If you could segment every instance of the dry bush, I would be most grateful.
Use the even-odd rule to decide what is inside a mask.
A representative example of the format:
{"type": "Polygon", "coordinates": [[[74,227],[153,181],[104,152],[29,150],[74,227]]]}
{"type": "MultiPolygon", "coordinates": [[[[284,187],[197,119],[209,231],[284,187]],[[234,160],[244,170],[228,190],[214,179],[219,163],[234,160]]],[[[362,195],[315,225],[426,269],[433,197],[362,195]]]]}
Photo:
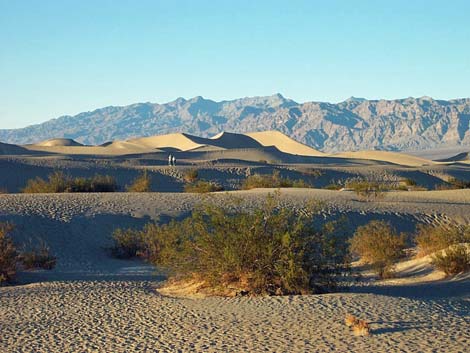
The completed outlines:
{"type": "Polygon", "coordinates": [[[148,170],[144,170],[142,174],[135,179],[131,185],[127,187],[127,191],[130,192],[150,192],[151,190],[151,178],[147,171],[148,170]]]}
{"type": "Polygon", "coordinates": [[[447,225],[436,225],[433,224],[429,225],[418,225],[415,239],[418,249],[418,256],[425,256],[447,248],[452,245],[470,242],[470,226],[460,226],[455,224],[447,225]]]}
{"type": "Polygon", "coordinates": [[[190,169],[186,171],[183,176],[184,181],[188,183],[194,183],[198,179],[198,175],[199,173],[197,169],[190,169]]]}
{"type": "Polygon", "coordinates": [[[112,237],[114,243],[111,248],[111,252],[113,256],[124,259],[136,257],[142,255],[146,248],[143,242],[142,237],[142,233],[139,231],[131,229],[116,229],[113,233],[112,237]]]}
{"type": "Polygon", "coordinates": [[[199,180],[195,182],[190,184],[186,184],[184,187],[184,191],[188,193],[205,193],[223,191],[224,189],[222,186],[216,183],[209,181],[201,180],[199,180]]]}
{"type": "Polygon", "coordinates": [[[47,181],[39,177],[28,180],[26,185],[21,192],[26,193],[64,193],[87,192],[113,192],[117,191],[117,185],[115,179],[110,176],[96,175],[90,178],[85,178],[81,177],[73,178],[61,172],[54,172],[48,176],[47,181]]]}
{"type": "Polygon", "coordinates": [[[7,283],[15,279],[16,271],[16,266],[17,258],[18,254],[15,246],[9,234],[13,230],[13,226],[8,223],[2,222],[0,225],[0,285],[7,283]]]}
{"type": "Polygon", "coordinates": [[[363,226],[358,227],[354,235],[350,240],[350,251],[354,254],[358,255],[364,262],[370,264],[380,278],[385,278],[393,275],[393,265],[403,254],[406,244],[406,236],[403,234],[397,234],[390,224],[384,221],[374,220],[363,226]]]}
{"type": "Polygon", "coordinates": [[[438,269],[444,272],[448,276],[450,276],[465,272],[470,270],[470,252],[467,245],[463,244],[457,244],[450,247],[444,250],[433,255],[432,264],[438,269]]]}
{"type": "Polygon", "coordinates": [[[384,193],[387,189],[385,185],[377,182],[363,181],[351,181],[346,184],[346,187],[352,189],[357,195],[366,200],[374,200],[379,199],[384,197],[384,193]]]}
{"type": "Polygon", "coordinates": [[[331,232],[314,230],[312,218],[298,214],[290,208],[282,207],[279,202],[279,197],[269,195],[263,206],[253,212],[239,211],[232,213],[222,208],[207,203],[195,209],[191,216],[181,221],[174,221],[165,225],[147,225],[142,233],[147,249],[148,259],[154,264],[168,269],[174,278],[201,278],[212,288],[226,288],[233,286],[244,292],[252,295],[265,294],[275,295],[323,292],[334,288],[338,274],[345,270],[345,266],[346,248],[339,243],[345,239],[337,237],[331,232]]]}
{"type": "Polygon", "coordinates": [[[266,175],[256,174],[247,177],[242,184],[241,189],[246,190],[257,188],[288,188],[292,187],[299,188],[308,188],[312,186],[301,179],[297,180],[292,180],[288,178],[284,178],[280,176],[280,172],[276,169],[271,175],[267,174],[266,175]]]}
{"type": "Polygon", "coordinates": [[[22,250],[19,255],[18,259],[26,270],[31,269],[44,269],[49,270],[54,268],[56,264],[56,257],[52,255],[50,249],[43,240],[39,240],[37,243],[30,240],[28,244],[24,245],[22,250]]]}

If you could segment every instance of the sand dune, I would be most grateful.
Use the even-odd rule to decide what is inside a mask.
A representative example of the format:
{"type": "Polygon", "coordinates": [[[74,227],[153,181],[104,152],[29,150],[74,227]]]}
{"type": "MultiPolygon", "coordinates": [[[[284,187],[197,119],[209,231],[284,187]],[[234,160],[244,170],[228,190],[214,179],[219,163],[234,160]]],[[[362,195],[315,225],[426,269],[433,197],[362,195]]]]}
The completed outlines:
{"type": "Polygon", "coordinates": [[[252,138],[264,146],[273,146],[277,147],[281,151],[287,153],[299,155],[310,156],[325,156],[326,154],[301,143],[296,141],[293,139],[278,131],[266,131],[262,132],[247,133],[246,135],[252,138]]]}
{"type": "Polygon", "coordinates": [[[437,162],[470,162],[470,152],[463,152],[448,158],[437,160],[437,162]]]}
{"type": "Polygon", "coordinates": [[[358,159],[363,159],[381,161],[406,166],[410,166],[414,167],[427,165],[431,165],[434,163],[432,161],[418,157],[409,155],[402,153],[383,151],[370,150],[370,151],[344,152],[331,155],[333,157],[347,158],[358,159]]]}
{"type": "Polygon", "coordinates": [[[75,146],[83,146],[83,145],[77,142],[72,139],[60,138],[53,138],[55,139],[51,139],[40,142],[34,145],[45,147],[56,147],[75,146]]]}
{"type": "Polygon", "coordinates": [[[205,145],[204,143],[198,143],[206,140],[198,137],[183,133],[173,133],[175,134],[159,135],[153,136],[134,139],[128,140],[127,142],[137,145],[155,149],[162,148],[173,148],[181,151],[185,151],[201,147],[205,145]]]}
{"type": "Polygon", "coordinates": [[[25,148],[15,145],[3,143],[0,143],[0,155],[16,155],[27,154],[28,152],[29,151],[25,148]]]}

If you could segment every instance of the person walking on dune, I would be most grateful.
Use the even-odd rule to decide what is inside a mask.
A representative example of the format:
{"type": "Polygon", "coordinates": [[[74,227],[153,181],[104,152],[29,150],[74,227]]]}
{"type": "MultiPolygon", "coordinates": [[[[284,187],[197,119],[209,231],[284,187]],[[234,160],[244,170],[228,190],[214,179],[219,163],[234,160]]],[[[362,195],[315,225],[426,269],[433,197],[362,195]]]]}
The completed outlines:
{"type": "Polygon", "coordinates": [[[176,166],[176,160],[175,156],[172,156],[172,165],[175,166],[176,166]]]}
{"type": "Polygon", "coordinates": [[[172,157],[171,153],[168,157],[168,165],[171,166],[172,164],[172,157]]]}

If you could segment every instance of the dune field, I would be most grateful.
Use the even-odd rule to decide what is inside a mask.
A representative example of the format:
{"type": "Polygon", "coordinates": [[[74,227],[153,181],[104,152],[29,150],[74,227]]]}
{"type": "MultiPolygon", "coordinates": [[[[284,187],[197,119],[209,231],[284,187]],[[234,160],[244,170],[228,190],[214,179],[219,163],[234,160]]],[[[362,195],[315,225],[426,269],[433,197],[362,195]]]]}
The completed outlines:
{"type": "Polygon", "coordinates": [[[272,188],[239,190],[247,176],[258,174],[269,175],[277,171],[282,177],[307,182],[311,188],[280,188],[281,204],[302,213],[311,201],[317,203],[315,221],[319,224],[344,217],[348,229],[354,229],[372,220],[390,221],[399,231],[413,232],[417,224],[470,224],[470,189],[450,189],[454,180],[470,181],[470,167],[462,156],[444,161],[434,161],[398,153],[376,151],[348,152],[328,156],[275,131],[245,134],[223,133],[207,139],[185,134],[177,134],[112,141],[101,146],[83,146],[71,140],[59,139],[23,146],[0,144],[0,221],[14,223],[13,240],[19,244],[35,238],[44,239],[58,260],[53,270],[29,270],[18,273],[18,283],[0,288],[0,352],[312,352],[466,352],[470,343],[470,276],[466,273],[449,278],[432,267],[430,258],[410,259],[397,265],[397,279],[379,280],[359,266],[357,274],[335,292],[326,294],[253,297],[170,297],[157,292],[169,274],[142,261],[117,259],[110,256],[111,236],[116,228],[141,228],[148,222],[165,223],[172,219],[183,219],[203,200],[223,208],[233,196],[241,200],[237,207],[244,210],[256,210],[269,194],[277,191],[272,188]],[[119,187],[118,192],[100,193],[26,194],[20,193],[28,180],[37,177],[45,178],[58,169],[73,176],[113,175],[119,187]],[[366,199],[344,186],[355,180],[366,180],[394,186],[379,198],[366,199]],[[226,191],[203,194],[183,192],[188,171],[198,170],[198,178],[220,184],[226,191]],[[369,322],[372,332],[370,336],[356,337],[343,322],[347,312],[369,322]],[[126,188],[144,169],[150,174],[152,192],[134,193],[126,192],[126,188]],[[168,154],[176,156],[176,166],[168,166],[168,154]],[[330,185],[339,186],[336,190],[326,190],[330,185]]]}

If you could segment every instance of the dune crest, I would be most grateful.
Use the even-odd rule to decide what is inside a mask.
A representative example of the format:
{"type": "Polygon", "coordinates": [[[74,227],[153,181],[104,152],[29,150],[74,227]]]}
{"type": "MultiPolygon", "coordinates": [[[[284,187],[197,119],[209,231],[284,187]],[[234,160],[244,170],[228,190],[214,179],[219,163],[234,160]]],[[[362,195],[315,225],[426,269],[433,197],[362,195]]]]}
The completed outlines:
{"type": "Polygon", "coordinates": [[[55,138],[53,139],[49,139],[35,144],[36,146],[47,147],[68,147],[72,146],[76,147],[80,146],[84,146],[83,144],[79,143],[72,139],[62,138],[55,138]]]}
{"type": "Polygon", "coordinates": [[[414,167],[434,164],[432,161],[422,158],[405,154],[405,153],[392,152],[386,151],[381,151],[369,150],[371,151],[366,151],[344,152],[336,154],[330,155],[333,157],[359,159],[373,160],[396,164],[401,165],[414,167]]]}
{"type": "Polygon", "coordinates": [[[307,156],[325,156],[326,154],[306,145],[299,142],[278,131],[272,130],[274,131],[268,131],[248,133],[245,135],[252,138],[262,145],[265,146],[274,146],[283,152],[293,154],[307,156]]]}

